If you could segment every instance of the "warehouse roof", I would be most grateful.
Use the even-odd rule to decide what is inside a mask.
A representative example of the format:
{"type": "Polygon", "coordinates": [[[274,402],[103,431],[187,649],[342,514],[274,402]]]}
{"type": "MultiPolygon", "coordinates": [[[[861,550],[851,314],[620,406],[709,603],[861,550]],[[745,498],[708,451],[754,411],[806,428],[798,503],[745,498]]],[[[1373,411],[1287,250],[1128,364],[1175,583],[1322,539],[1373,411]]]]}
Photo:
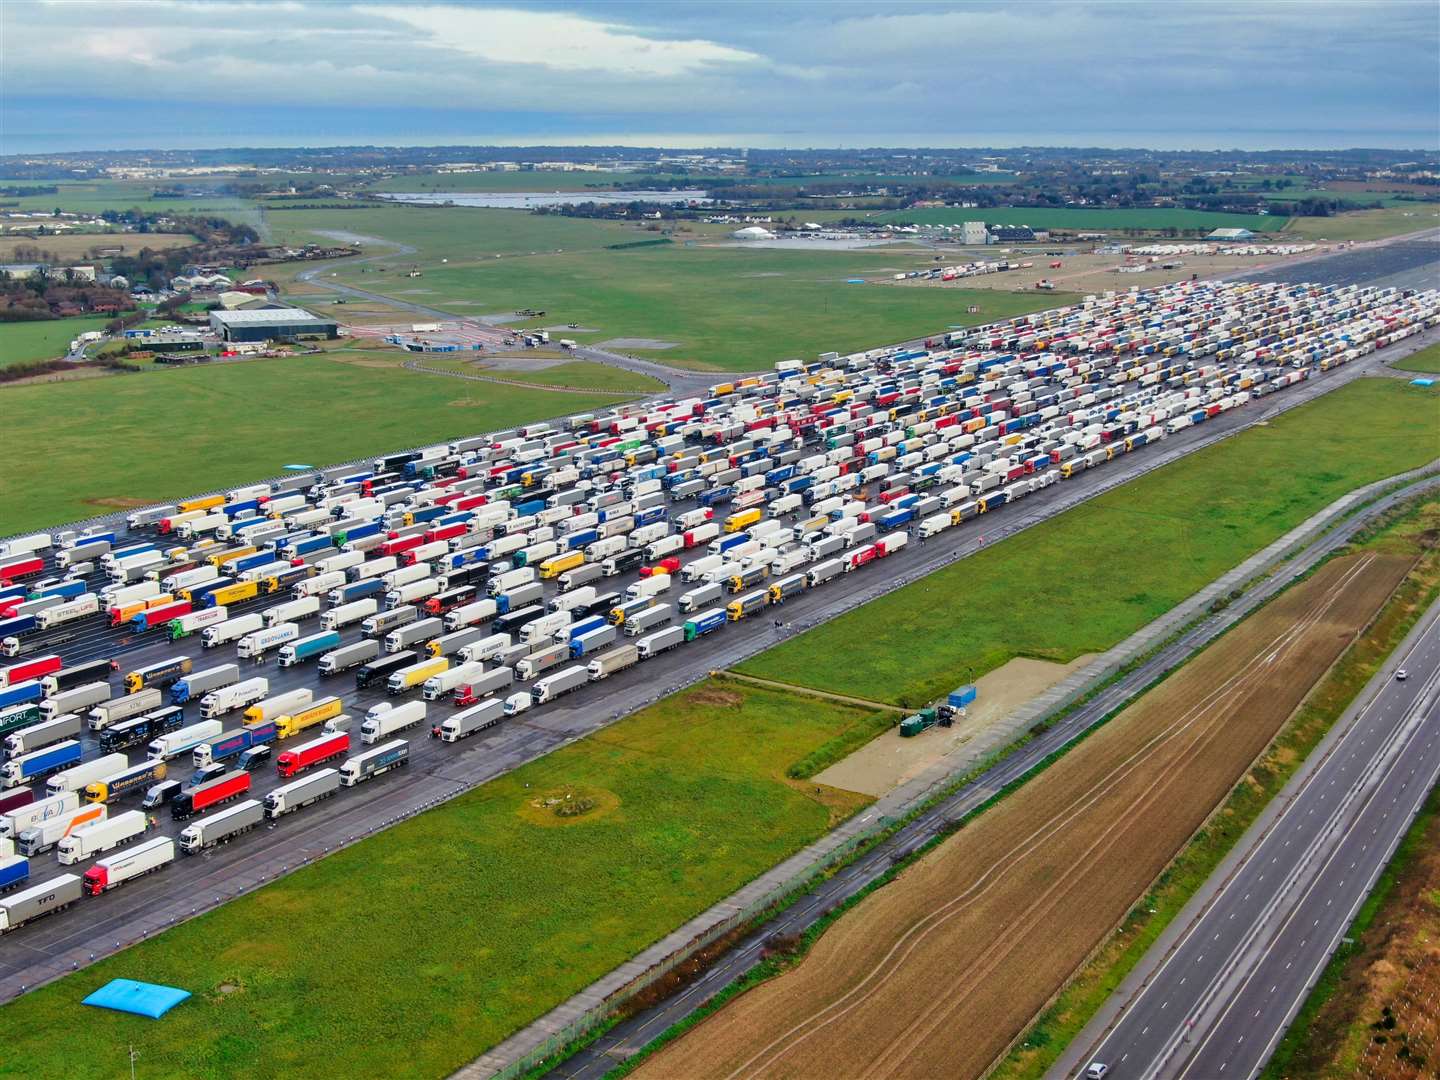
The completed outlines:
{"type": "Polygon", "coordinates": [[[225,311],[215,311],[210,313],[212,321],[231,326],[282,325],[291,325],[303,322],[314,322],[328,325],[333,324],[335,320],[322,318],[300,308],[267,308],[265,309],[225,311]]]}

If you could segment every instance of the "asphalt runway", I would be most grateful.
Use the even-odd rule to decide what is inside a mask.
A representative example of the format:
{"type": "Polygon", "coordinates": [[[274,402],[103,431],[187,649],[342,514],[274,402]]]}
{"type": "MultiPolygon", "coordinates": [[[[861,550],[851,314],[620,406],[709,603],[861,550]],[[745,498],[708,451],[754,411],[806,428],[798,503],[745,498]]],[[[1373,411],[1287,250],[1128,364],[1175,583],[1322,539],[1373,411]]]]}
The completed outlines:
{"type": "Polygon", "coordinates": [[[1424,236],[1381,245],[1354,248],[1320,258],[1278,264],[1262,270],[1234,276],[1233,280],[1264,282],[1314,283],[1339,286],[1358,285],[1407,289],[1430,289],[1440,287],[1440,233],[1431,233],[1424,236]]]}
{"type": "MultiPolygon", "coordinates": [[[[1414,349],[1440,332],[1431,332],[1325,373],[1240,409],[1232,410],[1165,440],[1032,494],[1020,502],[887,557],[883,573],[856,571],[793,599],[761,619],[730,624],[711,637],[678,648],[454,745],[427,738],[429,723],[405,733],[412,747],[410,764],[199,856],[183,856],[167,869],[7,934],[0,955],[0,997],[9,997],[262,884],[283,873],[603,727],[626,714],[838,614],[1163,464],[1359,377],[1382,361],[1414,349]]],[[[321,680],[309,664],[281,670],[272,662],[238,661],[233,644],[202,651],[196,637],[174,643],[122,629],[93,628],[77,636],[65,629],[27,644],[26,655],[58,650],[72,663],[104,656],[120,658],[122,671],[178,654],[191,654],[198,667],[236,661],[245,677],[265,675],[272,694],[301,686],[344,697],[347,711],[355,717],[386,697],[380,689],[355,692],[351,673],[321,680]]],[[[52,855],[36,858],[31,879],[37,884],[62,871],[52,855]]],[[[279,783],[272,767],[255,773],[253,797],[260,798],[279,783]]],[[[161,811],[161,831],[174,835],[182,826],[161,811]]],[[[637,574],[605,579],[606,588],[619,591],[637,574]]],[[[430,703],[431,717],[442,717],[452,706],[445,701],[430,703]]],[[[288,596],[237,605],[237,614],[288,596]]],[[[358,626],[342,632],[345,644],[360,638],[358,626]]],[[[186,776],[190,770],[178,761],[175,776],[186,776]]]]}
{"type": "Polygon", "coordinates": [[[1324,746],[1271,804],[1277,810],[1256,824],[1237,845],[1237,852],[1177,919],[1174,930],[1153,947],[1122,989],[1050,1075],[1077,1077],[1091,1060],[1110,1064],[1116,1080],[1175,1078],[1248,1078],[1259,1074],[1440,774],[1440,604],[1427,613],[1338,724],[1324,746]],[[1401,667],[1409,673],[1404,682],[1393,675],[1401,667]]]}

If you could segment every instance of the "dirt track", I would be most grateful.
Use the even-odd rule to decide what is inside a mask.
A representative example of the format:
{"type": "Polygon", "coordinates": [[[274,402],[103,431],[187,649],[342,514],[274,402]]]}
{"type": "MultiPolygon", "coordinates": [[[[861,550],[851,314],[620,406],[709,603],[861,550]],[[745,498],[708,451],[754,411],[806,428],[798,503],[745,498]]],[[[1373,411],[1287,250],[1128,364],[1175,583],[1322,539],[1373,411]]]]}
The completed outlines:
{"type": "Polygon", "coordinates": [[[769,1076],[791,1078],[966,1077],[979,1075],[1117,922],[1265,746],[1306,693],[1391,593],[1410,565],[1409,558],[1366,554],[1338,560],[1252,618],[1055,764],[1045,775],[987,813],[831,928],[797,969],[737,999],[643,1065],[635,1075],[648,1078],[769,1076]]]}

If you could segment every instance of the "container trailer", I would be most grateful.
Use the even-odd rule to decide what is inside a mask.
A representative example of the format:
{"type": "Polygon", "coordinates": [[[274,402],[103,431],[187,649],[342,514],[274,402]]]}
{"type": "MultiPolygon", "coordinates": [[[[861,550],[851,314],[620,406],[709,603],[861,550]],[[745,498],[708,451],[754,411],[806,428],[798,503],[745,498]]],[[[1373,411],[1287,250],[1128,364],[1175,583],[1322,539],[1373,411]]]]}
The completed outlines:
{"type": "Polygon", "coordinates": [[[334,795],[340,787],[340,774],[336,769],[326,768],[308,776],[277,787],[264,797],[263,804],[265,816],[273,820],[334,795]]]}
{"type": "MultiPolygon", "coordinates": [[[[262,804],[259,800],[249,799],[234,806],[210,815],[188,826],[179,833],[178,842],[180,851],[185,854],[195,854],[227,842],[249,831],[262,822],[264,815],[262,804]]],[[[248,782],[249,773],[238,773],[244,777],[248,782]]],[[[178,807],[182,794],[174,805],[178,807]]]]}

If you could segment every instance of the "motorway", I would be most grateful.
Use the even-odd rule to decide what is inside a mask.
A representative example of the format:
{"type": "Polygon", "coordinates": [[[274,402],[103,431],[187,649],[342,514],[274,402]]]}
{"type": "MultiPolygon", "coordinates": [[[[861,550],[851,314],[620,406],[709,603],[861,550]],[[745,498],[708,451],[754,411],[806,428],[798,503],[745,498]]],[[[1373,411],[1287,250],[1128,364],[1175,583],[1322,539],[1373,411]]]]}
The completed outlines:
{"type": "Polygon", "coordinates": [[[812,892],[747,934],[709,968],[701,979],[624,1021],[547,1073],[550,1080],[597,1080],[662,1033],[703,1006],[713,995],[748,971],[761,959],[766,942],[776,936],[791,937],[801,934],[828,911],[885,874],[897,862],[946,831],[948,824],[968,815],[1006,785],[1024,776],[1043,760],[1140,696],[1150,685],[1179,666],[1347,542],[1379,514],[1421,490],[1433,490],[1440,482],[1431,477],[1386,496],[1308,545],[1285,564],[1286,572],[1264,576],[1221,612],[1199,622],[1040,736],[900,829],[878,845],[819,884],[812,892]]]}
{"type": "Polygon", "coordinates": [[[1440,774],[1440,605],[1433,606],[1333,730],[1326,743],[1237,846],[1236,853],[1193,901],[1050,1075],[1076,1077],[1091,1060],[1109,1063],[1117,1080],[1173,1078],[1246,1078],[1259,1074],[1440,774]],[[1398,681],[1393,672],[1404,668],[1410,678],[1398,681]]]}
{"type": "MultiPolygon", "coordinates": [[[[734,623],[704,645],[681,647],[453,746],[420,736],[411,740],[411,765],[309,808],[211,853],[181,859],[169,869],[9,934],[0,957],[0,998],[9,997],[248,890],[328,852],[524,764],[695,681],[879,595],[1223,437],[1321,395],[1440,336],[1434,330],[1325,373],[1247,407],[1230,411],[1145,449],[1038,492],[979,521],[907,547],[887,560],[884,574],[855,573],[793,599],[764,619],[734,623]]],[[[236,661],[233,644],[202,652],[195,638],[177,643],[98,627],[73,637],[65,630],[27,640],[28,655],[61,649],[71,664],[98,657],[120,657],[123,670],[178,654],[191,654],[199,667],[236,661]]],[[[348,674],[325,682],[304,666],[281,670],[270,663],[240,662],[245,676],[265,674],[272,694],[303,685],[345,697],[347,712],[359,714],[386,697],[379,689],[357,693],[348,674]]],[[[272,771],[256,773],[255,798],[279,783],[272,771]]],[[[36,862],[36,883],[60,870],[49,857],[36,862]]],[[[606,587],[619,590],[636,575],[607,580],[606,587]]],[[[268,602],[253,601],[233,607],[232,616],[268,602]]],[[[431,703],[431,715],[444,715],[448,702],[431,703]]],[[[357,639],[358,628],[345,632],[345,643],[357,639]]],[[[179,832],[164,814],[164,830],[179,832]]]]}

